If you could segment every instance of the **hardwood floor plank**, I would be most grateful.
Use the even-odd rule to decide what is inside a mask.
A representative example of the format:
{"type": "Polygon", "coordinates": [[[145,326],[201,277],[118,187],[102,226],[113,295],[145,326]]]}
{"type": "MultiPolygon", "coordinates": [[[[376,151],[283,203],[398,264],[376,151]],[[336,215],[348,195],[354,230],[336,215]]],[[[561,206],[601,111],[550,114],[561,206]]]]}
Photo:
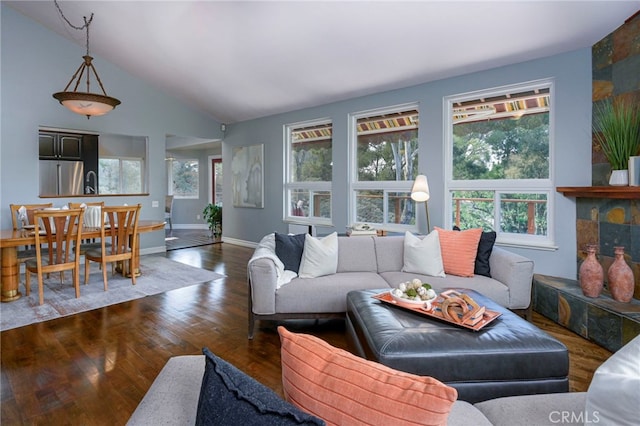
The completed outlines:
{"type": "MultiPolygon", "coordinates": [[[[274,322],[258,322],[254,340],[247,340],[247,297],[246,264],[254,250],[226,243],[167,252],[166,258],[225,274],[224,278],[67,317],[3,332],[0,336],[1,424],[6,425],[57,424],[64,425],[122,425],[126,422],[168,359],[176,355],[200,354],[203,347],[208,347],[215,353],[282,395],[280,360],[280,342],[274,322]]],[[[566,344],[570,352],[570,387],[572,391],[585,391],[595,370],[611,353],[535,313],[533,322],[566,344]]],[[[293,331],[313,334],[340,348],[348,349],[343,320],[304,321],[287,321],[286,326],[293,331]]]]}

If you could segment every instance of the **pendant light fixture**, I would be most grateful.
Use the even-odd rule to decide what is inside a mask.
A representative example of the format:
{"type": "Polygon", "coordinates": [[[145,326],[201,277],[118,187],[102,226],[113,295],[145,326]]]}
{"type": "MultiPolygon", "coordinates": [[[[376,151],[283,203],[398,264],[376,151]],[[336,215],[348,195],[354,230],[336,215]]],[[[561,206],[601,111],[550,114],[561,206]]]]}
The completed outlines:
{"type": "Polygon", "coordinates": [[[93,12],[89,19],[83,17],[85,24],[81,27],[74,26],[64,15],[57,1],[53,0],[61,16],[70,27],[77,30],[81,30],[86,29],[86,55],[83,56],[83,61],[63,91],[52,94],[54,98],[71,111],[78,114],[86,115],[88,119],[92,116],[99,116],[108,113],[121,103],[118,99],[108,96],[92,62],[93,58],[89,54],[89,27],[93,18],[93,12]],[[91,93],[90,83],[92,71],[103,93],[91,93]],[[79,91],[82,80],[86,73],[86,91],[79,91]],[[73,91],[68,90],[73,84],[73,91]]]}

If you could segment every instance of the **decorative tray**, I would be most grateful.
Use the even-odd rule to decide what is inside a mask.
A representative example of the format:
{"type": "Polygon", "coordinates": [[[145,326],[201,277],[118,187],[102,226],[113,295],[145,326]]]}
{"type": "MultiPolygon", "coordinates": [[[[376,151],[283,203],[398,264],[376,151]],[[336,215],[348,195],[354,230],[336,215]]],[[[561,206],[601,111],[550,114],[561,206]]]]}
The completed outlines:
{"type": "Polygon", "coordinates": [[[417,313],[424,316],[437,319],[448,323],[472,330],[478,331],[499,317],[501,313],[487,309],[483,306],[475,306],[467,303],[467,308],[464,313],[459,305],[459,300],[463,293],[453,290],[447,290],[439,295],[429,306],[404,306],[400,305],[394,300],[389,292],[377,294],[372,297],[386,304],[417,313]],[[453,299],[449,301],[448,315],[443,314],[441,307],[448,304],[444,302],[448,299],[453,299]],[[455,301],[456,306],[452,306],[455,301]]]}

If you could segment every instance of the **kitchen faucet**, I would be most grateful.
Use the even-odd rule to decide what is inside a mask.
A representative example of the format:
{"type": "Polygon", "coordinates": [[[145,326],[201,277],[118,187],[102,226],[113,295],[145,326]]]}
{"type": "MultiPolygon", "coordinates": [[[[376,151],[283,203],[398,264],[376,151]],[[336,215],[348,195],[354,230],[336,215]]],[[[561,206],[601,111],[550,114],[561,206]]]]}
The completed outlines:
{"type": "Polygon", "coordinates": [[[96,173],[92,170],[87,173],[86,177],[86,181],[87,185],[85,186],[85,193],[90,194],[90,193],[97,194],[97,177],[96,173]],[[90,182],[90,178],[93,174],[93,181],[94,185],[93,187],[87,184],[91,183],[90,182]]]}

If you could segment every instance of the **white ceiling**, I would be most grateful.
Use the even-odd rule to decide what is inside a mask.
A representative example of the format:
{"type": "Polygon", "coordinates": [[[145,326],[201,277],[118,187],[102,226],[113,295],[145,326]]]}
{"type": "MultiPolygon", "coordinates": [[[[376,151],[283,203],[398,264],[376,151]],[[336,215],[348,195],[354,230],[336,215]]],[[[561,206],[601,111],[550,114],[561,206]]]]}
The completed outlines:
{"type": "MultiPolygon", "coordinates": [[[[95,15],[90,31],[90,53],[96,57],[95,66],[100,71],[100,59],[106,59],[132,74],[206,112],[223,123],[231,123],[469,73],[556,54],[590,46],[614,30],[640,9],[640,1],[539,1],[350,1],[300,1],[59,1],[62,11],[74,25],[81,25],[83,16],[95,15]]],[[[78,44],[80,57],[84,52],[84,32],[70,29],[60,17],[52,1],[6,1],[10,6],[78,44]]],[[[104,80],[108,94],[127,103],[127,95],[104,80]]]]}

